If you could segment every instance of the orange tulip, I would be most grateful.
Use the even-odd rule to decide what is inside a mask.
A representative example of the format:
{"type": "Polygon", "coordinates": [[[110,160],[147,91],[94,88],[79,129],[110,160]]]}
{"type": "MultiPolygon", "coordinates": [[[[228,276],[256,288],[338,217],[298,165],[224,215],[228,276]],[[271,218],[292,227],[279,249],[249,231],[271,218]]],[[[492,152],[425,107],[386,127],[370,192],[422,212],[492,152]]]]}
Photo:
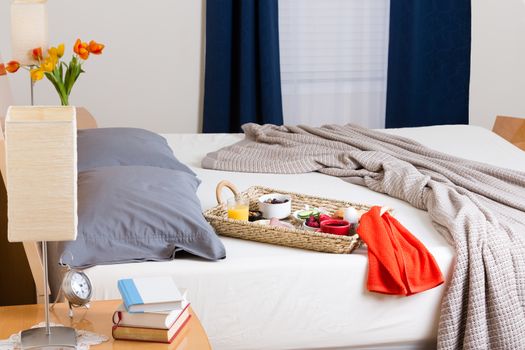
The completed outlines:
{"type": "Polygon", "coordinates": [[[101,54],[105,46],[105,45],[98,43],[92,40],[91,40],[89,44],[89,48],[88,48],[90,53],[97,55],[101,54]]]}
{"type": "Polygon", "coordinates": [[[7,74],[5,66],[3,63],[0,63],[0,76],[6,75],[7,74]]]}
{"type": "Polygon", "coordinates": [[[88,58],[90,53],[88,49],[88,44],[84,42],[83,42],[79,39],[77,39],[74,46],[74,52],[79,55],[80,58],[84,60],[85,60],[88,58]]]}
{"type": "Polygon", "coordinates": [[[7,72],[12,73],[13,73],[17,72],[20,67],[20,63],[16,61],[12,60],[13,61],[8,62],[6,68],[7,72]]]}
{"type": "Polygon", "coordinates": [[[43,56],[42,48],[40,47],[36,48],[35,47],[32,51],[32,56],[34,60],[40,60],[44,57],[43,56]]]}

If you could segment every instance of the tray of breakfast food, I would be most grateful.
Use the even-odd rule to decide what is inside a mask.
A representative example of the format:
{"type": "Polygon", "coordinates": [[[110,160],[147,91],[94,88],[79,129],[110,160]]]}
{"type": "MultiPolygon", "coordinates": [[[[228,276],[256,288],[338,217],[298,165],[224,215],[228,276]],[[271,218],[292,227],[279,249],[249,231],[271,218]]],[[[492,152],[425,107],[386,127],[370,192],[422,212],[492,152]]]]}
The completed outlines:
{"type": "Polygon", "coordinates": [[[255,185],[240,193],[233,184],[227,181],[221,181],[216,188],[216,194],[218,205],[204,212],[204,216],[219,235],[291,247],[331,253],[346,254],[350,253],[361,245],[362,241],[356,233],[356,229],[361,215],[369,210],[372,206],[346,201],[336,200],[285,191],[255,185]],[[226,201],[222,201],[222,192],[224,188],[230,189],[234,196],[226,201]]]}

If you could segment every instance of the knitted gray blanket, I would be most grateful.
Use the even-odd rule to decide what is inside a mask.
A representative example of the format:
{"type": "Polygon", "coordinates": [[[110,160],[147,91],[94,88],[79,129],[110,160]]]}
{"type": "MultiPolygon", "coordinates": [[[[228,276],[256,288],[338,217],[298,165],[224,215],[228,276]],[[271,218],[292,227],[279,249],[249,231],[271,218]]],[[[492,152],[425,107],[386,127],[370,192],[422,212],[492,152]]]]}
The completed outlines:
{"type": "Polygon", "coordinates": [[[371,189],[409,202],[412,206],[428,211],[435,227],[455,248],[457,256],[454,271],[442,302],[438,336],[439,349],[525,349],[525,173],[496,167],[451,156],[428,148],[412,140],[354,126],[325,126],[320,128],[247,124],[242,127],[246,135],[243,141],[207,155],[201,164],[206,168],[231,171],[293,174],[316,171],[341,178],[347,181],[364,185],[371,189]]]}

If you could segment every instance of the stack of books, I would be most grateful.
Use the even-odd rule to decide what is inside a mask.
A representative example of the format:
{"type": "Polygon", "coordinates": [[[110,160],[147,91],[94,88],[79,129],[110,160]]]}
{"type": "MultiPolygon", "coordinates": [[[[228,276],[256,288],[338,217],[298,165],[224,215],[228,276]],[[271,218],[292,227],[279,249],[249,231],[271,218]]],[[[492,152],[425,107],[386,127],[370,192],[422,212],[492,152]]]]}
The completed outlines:
{"type": "Polygon", "coordinates": [[[189,310],[189,302],[184,289],[179,290],[171,277],[145,277],[147,278],[124,279],[118,281],[118,286],[123,302],[117,309],[113,315],[113,327],[112,334],[114,339],[170,343],[175,339],[188,322],[191,316],[189,310]]]}

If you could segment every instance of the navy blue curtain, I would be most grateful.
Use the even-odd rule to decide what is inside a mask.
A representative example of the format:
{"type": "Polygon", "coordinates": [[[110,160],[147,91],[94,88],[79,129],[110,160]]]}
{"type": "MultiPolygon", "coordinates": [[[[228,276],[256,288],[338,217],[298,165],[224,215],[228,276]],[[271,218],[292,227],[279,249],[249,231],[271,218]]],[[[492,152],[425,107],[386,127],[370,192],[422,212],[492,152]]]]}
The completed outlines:
{"type": "Polygon", "coordinates": [[[208,0],[206,11],[206,55],[203,121],[203,131],[220,133],[239,132],[241,125],[248,122],[282,124],[283,120],[280,77],[278,18],[278,0],[208,0]]]}
{"type": "Polygon", "coordinates": [[[421,126],[441,124],[461,124],[468,123],[468,112],[470,69],[471,17],[471,0],[390,0],[390,27],[386,117],[386,127],[398,127],[421,126]]]}

